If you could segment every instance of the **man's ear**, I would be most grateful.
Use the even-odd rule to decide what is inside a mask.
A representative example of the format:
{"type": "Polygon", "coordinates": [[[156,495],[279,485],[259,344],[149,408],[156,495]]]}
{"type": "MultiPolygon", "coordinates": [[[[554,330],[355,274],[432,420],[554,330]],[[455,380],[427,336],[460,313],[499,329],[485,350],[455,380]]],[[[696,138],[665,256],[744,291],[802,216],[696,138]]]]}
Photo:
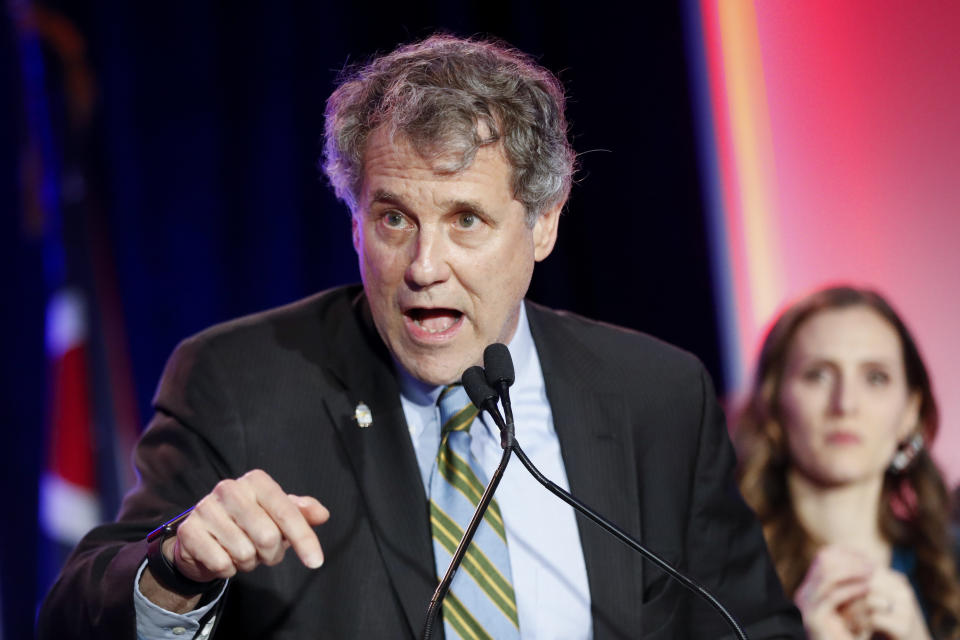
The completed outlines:
{"type": "Polygon", "coordinates": [[[360,249],[360,235],[359,222],[357,217],[355,214],[351,214],[352,238],[352,242],[355,250],[359,255],[360,249]]]}
{"type": "Polygon", "coordinates": [[[566,201],[562,201],[548,210],[541,213],[538,217],[533,228],[534,250],[534,257],[537,262],[541,261],[550,255],[556,242],[560,215],[566,201]]]}

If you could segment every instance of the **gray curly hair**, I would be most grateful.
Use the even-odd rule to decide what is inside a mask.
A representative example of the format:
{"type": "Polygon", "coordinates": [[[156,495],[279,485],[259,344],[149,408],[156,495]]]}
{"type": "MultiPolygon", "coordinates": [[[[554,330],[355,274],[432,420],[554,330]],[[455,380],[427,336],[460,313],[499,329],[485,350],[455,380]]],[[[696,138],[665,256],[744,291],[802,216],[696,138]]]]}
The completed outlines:
{"type": "Polygon", "coordinates": [[[327,101],[323,169],[339,198],[355,211],[363,174],[364,151],[369,134],[384,125],[391,137],[400,134],[441,172],[455,173],[469,167],[480,147],[500,143],[512,168],[512,186],[515,197],[525,206],[527,222],[531,227],[541,213],[567,201],[576,157],[567,138],[564,91],[557,77],[523,53],[500,42],[435,35],[423,41],[401,47],[362,66],[346,69],[339,86],[327,101]]]}

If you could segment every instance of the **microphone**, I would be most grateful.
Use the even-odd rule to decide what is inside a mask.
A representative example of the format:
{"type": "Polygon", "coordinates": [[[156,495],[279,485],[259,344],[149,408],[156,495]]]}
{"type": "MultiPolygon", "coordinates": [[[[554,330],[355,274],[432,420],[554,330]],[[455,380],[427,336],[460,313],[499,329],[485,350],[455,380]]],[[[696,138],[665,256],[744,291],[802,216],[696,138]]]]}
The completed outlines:
{"type": "Polygon", "coordinates": [[[484,369],[478,366],[474,366],[467,369],[462,376],[462,383],[467,394],[475,406],[482,411],[486,410],[496,423],[501,433],[501,447],[506,451],[510,450],[513,440],[512,434],[513,428],[510,422],[505,423],[497,408],[498,392],[488,383],[489,377],[485,375],[484,369]]]}
{"type": "Polygon", "coordinates": [[[524,466],[539,483],[566,503],[650,561],[686,588],[701,597],[717,611],[741,640],[747,640],[747,635],[729,611],[704,587],[678,570],[568,492],[545,477],[528,458],[513,435],[512,410],[506,422],[499,414],[495,399],[491,401],[490,394],[495,387],[500,393],[505,412],[509,406],[508,388],[515,380],[512,358],[506,346],[500,343],[493,343],[486,348],[484,354],[485,365],[493,367],[484,371],[477,367],[470,368],[480,371],[463,376],[463,382],[468,394],[478,408],[487,411],[501,430],[501,443],[509,437],[510,444],[504,453],[505,458],[510,450],[514,451],[524,466]],[[474,390],[467,387],[468,381],[474,390]],[[479,372],[484,374],[482,378],[478,376],[479,372]],[[483,403],[476,402],[475,397],[483,403]]]}
{"type": "Polygon", "coordinates": [[[488,384],[485,375],[484,369],[478,366],[472,366],[465,371],[461,378],[462,385],[473,404],[481,410],[491,411],[491,407],[495,409],[499,396],[492,386],[488,384]]]}
{"type": "Polygon", "coordinates": [[[513,414],[509,394],[509,387],[515,382],[515,374],[511,355],[508,348],[503,343],[494,343],[487,346],[484,352],[484,372],[487,383],[499,394],[504,411],[506,429],[501,432],[501,443],[504,447],[513,445],[515,435],[513,414]]]}

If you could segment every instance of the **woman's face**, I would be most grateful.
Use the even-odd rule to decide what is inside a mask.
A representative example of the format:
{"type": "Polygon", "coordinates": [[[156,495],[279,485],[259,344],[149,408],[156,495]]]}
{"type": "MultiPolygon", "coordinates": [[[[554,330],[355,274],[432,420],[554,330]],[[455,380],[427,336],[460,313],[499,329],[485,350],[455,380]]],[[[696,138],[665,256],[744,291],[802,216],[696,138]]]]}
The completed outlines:
{"type": "Polygon", "coordinates": [[[807,319],[798,329],[789,348],[780,393],[779,407],[793,466],[811,480],[828,487],[879,478],[884,473],[899,443],[912,432],[918,421],[919,395],[908,390],[900,341],[895,329],[879,314],[866,305],[821,311],[807,319]]]}

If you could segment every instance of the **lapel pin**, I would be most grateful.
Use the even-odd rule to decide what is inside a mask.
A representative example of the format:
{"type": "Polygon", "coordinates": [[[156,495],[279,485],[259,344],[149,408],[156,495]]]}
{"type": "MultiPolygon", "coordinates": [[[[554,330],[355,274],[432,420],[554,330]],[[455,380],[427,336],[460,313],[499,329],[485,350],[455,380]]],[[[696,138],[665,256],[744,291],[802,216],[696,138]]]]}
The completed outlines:
{"type": "Polygon", "coordinates": [[[357,405],[355,409],[354,418],[360,428],[366,428],[371,426],[373,421],[371,411],[368,405],[361,401],[357,405]]]}

